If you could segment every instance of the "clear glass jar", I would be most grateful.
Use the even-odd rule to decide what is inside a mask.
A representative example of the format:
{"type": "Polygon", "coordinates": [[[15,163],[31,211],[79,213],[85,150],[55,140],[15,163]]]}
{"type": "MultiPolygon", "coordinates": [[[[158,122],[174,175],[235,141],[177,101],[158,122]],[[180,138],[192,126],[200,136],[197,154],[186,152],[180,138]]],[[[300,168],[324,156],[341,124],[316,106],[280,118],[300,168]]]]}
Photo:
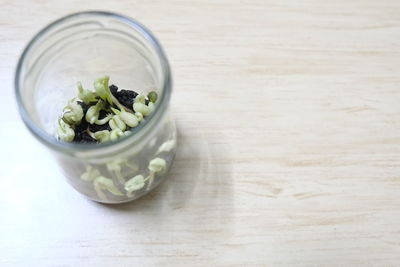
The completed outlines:
{"type": "Polygon", "coordinates": [[[172,163],[176,149],[176,128],[168,110],[172,88],[172,84],[169,64],[161,46],[151,32],[134,20],[117,14],[106,12],[81,12],[64,17],[52,23],[37,34],[29,43],[21,56],[16,70],[15,83],[16,96],[22,118],[29,130],[56,155],[62,169],[70,184],[78,191],[93,200],[105,203],[121,203],[136,199],[153,189],[164,179],[172,163]],[[105,75],[110,76],[110,82],[122,88],[131,89],[146,95],[149,91],[156,90],[159,96],[152,114],[132,130],[132,134],[116,141],[97,145],[61,142],[56,137],[57,120],[68,101],[77,95],[76,82],[80,80],[86,88],[91,88],[94,80],[105,75]]]}

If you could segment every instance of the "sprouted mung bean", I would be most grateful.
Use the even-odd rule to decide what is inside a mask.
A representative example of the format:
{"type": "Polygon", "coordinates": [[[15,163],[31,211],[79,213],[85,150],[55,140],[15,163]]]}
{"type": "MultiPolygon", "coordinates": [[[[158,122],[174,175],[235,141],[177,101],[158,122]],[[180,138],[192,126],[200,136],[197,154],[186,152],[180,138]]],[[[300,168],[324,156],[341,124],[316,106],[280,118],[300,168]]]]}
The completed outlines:
{"type": "Polygon", "coordinates": [[[114,85],[109,86],[109,76],[94,80],[94,90],[89,90],[84,88],[81,82],[77,82],[78,91],[77,98],[71,99],[63,110],[64,112],[60,119],[58,129],[58,138],[63,141],[81,143],[101,143],[115,141],[129,134],[131,129],[135,127],[154,111],[154,105],[158,97],[156,91],[151,91],[147,96],[141,95],[133,91],[125,90],[118,90],[118,87],[114,85]]]}
{"type": "MultiPolygon", "coordinates": [[[[92,144],[112,142],[131,134],[131,130],[144,121],[154,110],[158,97],[156,92],[152,91],[145,96],[129,90],[119,90],[116,85],[109,85],[109,76],[94,80],[94,90],[85,89],[81,82],[77,83],[78,90],[77,97],[68,101],[67,106],[63,109],[63,113],[58,120],[57,134],[59,140],[67,142],[92,144]]],[[[85,170],[80,176],[82,181],[90,184],[100,200],[107,202],[109,200],[108,195],[118,198],[124,197],[133,198],[144,190],[151,190],[155,178],[164,174],[167,168],[168,153],[175,148],[176,142],[175,135],[171,139],[166,141],[155,148],[153,158],[148,159],[147,163],[141,161],[142,169],[134,160],[120,158],[112,160],[102,165],[87,165],[85,170]]]]}

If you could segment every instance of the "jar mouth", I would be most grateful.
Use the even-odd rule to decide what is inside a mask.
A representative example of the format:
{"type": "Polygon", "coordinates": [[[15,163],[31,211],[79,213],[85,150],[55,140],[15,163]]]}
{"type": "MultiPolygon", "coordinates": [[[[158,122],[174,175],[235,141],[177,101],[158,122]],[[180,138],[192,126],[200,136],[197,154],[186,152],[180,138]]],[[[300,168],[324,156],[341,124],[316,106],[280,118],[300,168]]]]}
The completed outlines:
{"type": "Polygon", "coordinates": [[[20,114],[25,124],[29,130],[38,140],[56,150],[64,152],[69,151],[93,151],[126,144],[131,144],[137,142],[141,137],[140,132],[147,131],[156,126],[154,122],[161,118],[168,105],[172,90],[172,81],[169,63],[165,53],[161,45],[151,31],[135,20],[126,16],[110,12],[102,11],[84,11],[65,16],[49,24],[40,31],[32,38],[24,49],[18,61],[15,74],[14,85],[16,98],[20,114]],[[115,141],[103,143],[93,144],[71,143],[60,141],[40,127],[30,116],[22,98],[21,87],[21,78],[22,70],[28,54],[36,44],[42,41],[42,37],[55,28],[63,23],[75,18],[85,16],[94,16],[110,17],[117,20],[133,28],[141,34],[149,43],[156,53],[160,61],[162,72],[162,78],[161,83],[163,88],[159,88],[162,92],[159,97],[158,103],[155,107],[154,111],[141,123],[136,127],[131,130],[131,134],[115,141]]]}

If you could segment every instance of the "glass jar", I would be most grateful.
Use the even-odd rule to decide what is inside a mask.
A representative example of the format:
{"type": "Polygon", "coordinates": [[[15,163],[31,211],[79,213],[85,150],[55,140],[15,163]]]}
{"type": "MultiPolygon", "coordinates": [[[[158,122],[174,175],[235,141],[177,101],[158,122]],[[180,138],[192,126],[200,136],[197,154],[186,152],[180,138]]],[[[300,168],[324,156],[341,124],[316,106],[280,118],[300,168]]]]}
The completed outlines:
{"type": "Polygon", "coordinates": [[[54,153],[68,182],[78,191],[93,200],[105,203],[121,203],[136,199],[153,189],[164,179],[172,163],[176,149],[176,127],[168,112],[172,88],[169,64],[160,44],[149,30],[131,18],[107,12],[81,12],[64,17],[52,23],[37,34],[29,43],[23,52],[18,63],[15,79],[15,88],[17,101],[22,119],[31,133],[54,153]],[[81,81],[85,88],[92,88],[93,80],[108,74],[111,82],[122,88],[132,89],[143,95],[155,90],[159,95],[154,111],[132,130],[131,134],[116,141],[98,144],[67,143],[58,140],[56,135],[57,121],[68,101],[77,95],[76,82],[81,81]]]}

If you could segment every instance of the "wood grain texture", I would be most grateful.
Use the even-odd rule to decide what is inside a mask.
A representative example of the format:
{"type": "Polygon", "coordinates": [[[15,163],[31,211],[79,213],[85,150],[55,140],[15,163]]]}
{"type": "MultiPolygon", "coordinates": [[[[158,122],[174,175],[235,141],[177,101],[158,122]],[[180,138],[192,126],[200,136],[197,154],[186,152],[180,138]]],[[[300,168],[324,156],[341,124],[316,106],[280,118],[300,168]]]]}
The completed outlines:
{"type": "Polygon", "coordinates": [[[1,178],[0,211],[0,266],[309,266],[398,266],[400,261],[400,5],[399,0],[275,1],[181,1],[117,1],[102,3],[95,1],[0,0],[0,115],[1,178]],[[28,134],[20,122],[12,92],[12,77],[17,58],[23,47],[35,32],[54,19],[72,12],[89,9],[102,9],[123,13],[139,20],[151,29],[163,44],[172,65],[175,83],[172,107],[179,129],[179,150],[169,178],[153,192],[136,202],[117,206],[104,206],[86,200],[66,185],[50,154],[28,134]]]}

